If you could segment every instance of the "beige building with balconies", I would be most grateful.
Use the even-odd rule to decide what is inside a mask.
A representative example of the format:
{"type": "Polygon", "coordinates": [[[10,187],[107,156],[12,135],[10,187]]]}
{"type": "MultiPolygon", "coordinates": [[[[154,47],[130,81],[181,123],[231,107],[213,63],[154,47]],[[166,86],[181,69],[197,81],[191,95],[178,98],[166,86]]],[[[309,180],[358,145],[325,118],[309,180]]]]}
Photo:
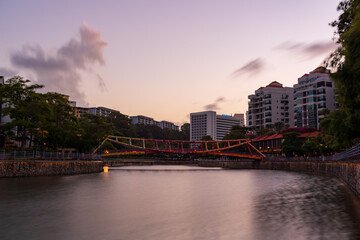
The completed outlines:
{"type": "Polygon", "coordinates": [[[266,127],[277,122],[281,122],[290,127],[294,127],[294,120],[293,97],[293,88],[289,87],[283,87],[283,85],[275,81],[274,81],[265,87],[262,87],[254,92],[256,93],[248,96],[249,102],[247,114],[247,126],[260,128],[261,127],[266,127]]]}
{"type": "Polygon", "coordinates": [[[298,83],[294,85],[294,118],[296,127],[310,127],[319,129],[320,121],[325,117],[321,113],[322,110],[326,108],[332,111],[337,108],[337,104],[335,100],[335,86],[334,82],[330,79],[330,71],[323,67],[319,67],[314,70],[308,74],[304,74],[303,76],[298,79],[298,83]]]}

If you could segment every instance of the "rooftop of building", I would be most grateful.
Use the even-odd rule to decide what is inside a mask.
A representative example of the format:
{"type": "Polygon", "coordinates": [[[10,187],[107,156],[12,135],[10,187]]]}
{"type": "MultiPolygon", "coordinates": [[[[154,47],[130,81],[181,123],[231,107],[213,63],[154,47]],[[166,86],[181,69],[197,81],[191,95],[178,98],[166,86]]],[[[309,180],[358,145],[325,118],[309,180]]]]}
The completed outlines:
{"type": "Polygon", "coordinates": [[[318,67],[311,72],[309,73],[317,73],[330,74],[330,70],[325,68],[326,67],[320,66],[318,67]]]}
{"type": "Polygon", "coordinates": [[[137,115],[135,116],[131,116],[131,118],[137,117],[142,118],[152,119],[153,121],[153,118],[142,115],[137,115]]]}
{"type": "Polygon", "coordinates": [[[264,87],[261,87],[257,90],[261,90],[265,88],[278,88],[283,89],[284,87],[282,86],[284,85],[276,81],[274,81],[264,87]]]}
{"type": "MultiPolygon", "coordinates": [[[[312,129],[295,128],[291,128],[287,130],[283,133],[288,132],[298,132],[300,138],[315,137],[319,134],[319,131],[312,129]]],[[[255,142],[260,141],[273,140],[277,139],[281,139],[283,138],[283,134],[282,133],[278,133],[276,134],[268,135],[256,137],[257,138],[255,138],[251,140],[255,142]]]]}
{"type": "Polygon", "coordinates": [[[310,76],[312,74],[317,74],[315,73],[324,74],[330,74],[330,70],[325,68],[325,67],[320,66],[318,67],[312,71],[311,71],[308,73],[307,73],[300,77],[301,78],[310,76]]]}
{"type": "Polygon", "coordinates": [[[90,107],[90,109],[99,109],[109,111],[118,112],[120,111],[116,110],[104,107],[100,106],[101,107],[90,107]]]}

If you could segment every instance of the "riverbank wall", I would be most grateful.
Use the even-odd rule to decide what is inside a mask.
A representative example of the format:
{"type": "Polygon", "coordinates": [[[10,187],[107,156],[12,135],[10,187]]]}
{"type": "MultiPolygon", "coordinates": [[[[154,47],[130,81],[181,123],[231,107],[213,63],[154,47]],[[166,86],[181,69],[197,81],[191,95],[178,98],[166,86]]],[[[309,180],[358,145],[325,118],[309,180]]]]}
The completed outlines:
{"type": "Polygon", "coordinates": [[[360,163],[334,162],[330,163],[320,162],[279,162],[273,161],[269,162],[255,161],[244,162],[226,161],[220,161],[216,162],[212,161],[199,161],[197,165],[204,167],[220,167],[232,169],[252,169],[275,170],[294,171],[299,172],[303,172],[315,174],[321,174],[338,178],[342,181],[360,198],[360,163]]]}
{"type": "Polygon", "coordinates": [[[106,165],[110,167],[132,166],[142,166],[161,165],[197,165],[197,161],[189,160],[163,160],[159,159],[155,160],[147,159],[123,159],[121,160],[104,160],[104,165],[106,165]]]}
{"type": "Polygon", "coordinates": [[[100,161],[0,161],[0,177],[30,177],[37,176],[60,175],[67,175],[82,174],[102,172],[103,170],[103,163],[100,161]]]}

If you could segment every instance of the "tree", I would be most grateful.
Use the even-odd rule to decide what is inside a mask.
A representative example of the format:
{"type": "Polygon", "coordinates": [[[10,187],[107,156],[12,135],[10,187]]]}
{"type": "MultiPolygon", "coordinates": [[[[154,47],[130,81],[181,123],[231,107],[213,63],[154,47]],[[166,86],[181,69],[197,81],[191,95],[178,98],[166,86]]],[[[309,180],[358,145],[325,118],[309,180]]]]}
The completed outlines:
{"type": "Polygon", "coordinates": [[[342,111],[333,111],[329,116],[322,119],[320,123],[320,127],[324,129],[319,133],[319,137],[323,143],[329,147],[329,150],[337,151],[341,150],[345,146],[350,146],[354,140],[351,136],[350,130],[343,119],[344,115],[343,115],[342,111]]]}
{"type": "Polygon", "coordinates": [[[328,117],[331,112],[328,108],[326,108],[322,109],[320,112],[319,110],[319,115],[324,115],[324,117],[328,117]]]}
{"type": "Polygon", "coordinates": [[[212,141],[213,140],[211,136],[210,135],[206,135],[202,137],[201,140],[202,141],[212,141]]]}
{"type": "Polygon", "coordinates": [[[275,124],[274,122],[273,129],[274,131],[279,134],[280,133],[284,130],[288,128],[289,127],[282,122],[276,122],[275,124]]]}
{"type": "Polygon", "coordinates": [[[48,132],[48,138],[47,136],[48,145],[55,149],[59,147],[70,147],[73,145],[77,138],[76,136],[81,133],[77,130],[78,126],[77,118],[73,115],[73,109],[70,105],[68,100],[61,95],[56,93],[48,93],[43,95],[51,109],[51,114],[49,114],[48,121],[44,127],[48,132]]]}
{"type": "Polygon", "coordinates": [[[232,126],[231,131],[224,136],[223,139],[223,140],[227,140],[242,139],[246,138],[246,133],[247,129],[248,128],[237,125],[233,125],[235,126],[232,126]]]}
{"type": "Polygon", "coordinates": [[[44,86],[36,84],[29,85],[30,80],[24,80],[21,76],[16,76],[7,80],[6,83],[0,86],[0,104],[5,104],[5,108],[3,108],[2,113],[3,116],[9,116],[12,121],[3,125],[2,128],[6,135],[20,142],[22,148],[25,147],[26,142],[29,138],[29,136],[34,134],[36,129],[41,128],[49,111],[48,107],[42,96],[34,91],[41,88],[44,86]]]}
{"type": "Polygon", "coordinates": [[[335,135],[337,143],[342,147],[347,147],[351,145],[360,138],[360,80],[360,13],[359,9],[360,5],[360,0],[346,0],[339,3],[338,10],[342,12],[338,19],[330,24],[337,29],[335,33],[337,37],[338,48],[326,61],[327,66],[331,66],[338,71],[330,75],[334,79],[337,90],[337,100],[340,105],[340,109],[330,114],[330,123],[322,124],[326,127],[328,127],[327,131],[335,135]],[[336,124],[341,121],[341,125],[336,124]]]}
{"type": "Polygon", "coordinates": [[[181,133],[180,131],[181,137],[180,135],[180,140],[190,140],[190,124],[188,123],[184,123],[181,127],[181,133]]]}
{"type": "Polygon", "coordinates": [[[303,154],[302,144],[302,140],[299,137],[300,134],[297,132],[288,132],[283,134],[284,140],[285,141],[281,144],[282,152],[286,154],[286,156],[290,156],[301,155],[303,154]]]}
{"type": "Polygon", "coordinates": [[[79,133],[77,141],[77,149],[83,152],[89,151],[99,145],[102,140],[108,135],[112,135],[113,131],[113,123],[108,123],[105,117],[89,114],[85,114],[79,121],[79,133]]]}
{"type": "Polygon", "coordinates": [[[303,142],[302,147],[303,152],[308,156],[317,156],[321,154],[321,148],[317,138],[313,138],[315,137],[311,138],[308,138],[303,142]]]}
{"type": "Polygon", "coordinates": [[[119,112],[111,112],[108,118],[108,122],[112,123],[114,125],[115,135],[122,136],[132,137],[136,137],[136,128],[135,126],[131,124],[131,122],[130,118],[124,115],[119,112]]]}

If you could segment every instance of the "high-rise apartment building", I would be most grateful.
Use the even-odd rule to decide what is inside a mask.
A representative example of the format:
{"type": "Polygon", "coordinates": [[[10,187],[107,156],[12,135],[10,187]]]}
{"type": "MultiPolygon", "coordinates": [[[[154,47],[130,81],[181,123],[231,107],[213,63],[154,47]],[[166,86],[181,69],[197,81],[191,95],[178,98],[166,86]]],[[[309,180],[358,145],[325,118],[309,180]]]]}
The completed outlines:
{"type": "Polygon", "coordinates": [[[247,114],[247,127],[265,127],[269,125],[273,124],[277,122],[282,122],[290,127],[294,127],[293,113],[294,115],[293,106],[293,88],[289,87],[283,87],[283,85],[275,81],[274,81],[265,87],[262,87],[254,92],[256,93],[248,96],[249,102],[247,114]]]}
{"type": "Polygon", "coordinates": [[[159,123],[158,121],[156,125],[160,127],[161,129],[165,129],[165,128],[174,130],[179,131],[179,126],[175,125],[174,123],[166,121],[160,121],[159,123]]]}
{"type": "Polygon", "coordinates": [[[77,106],[73,107],[74,113],[74,114],[78,119],[82,118],[85,114],[89,114],[89,108],[83,107],[75,107],[77,106]]]}
{"type": "Polygon", "coordinates": [[[320,119],[324,118],[324,115],[321,115],[321,110],[326,108],[331,111],[336,109],[335,95],[334,92],[335,87],[333,82],[330,77],[330,71],[323,67],[319,67],[314,70],[308,74],[304,75],[298,79],[298,83],[294,85],[294,118],[296,127],[308,127],[319,128],[320,119]]]}
{"type": "Polygon", "coordinates": [[[240,119],[240,126],[245,126],[245,119],[244,114],[234,114],[234,118],[238,119],[239,121],[240,119]]]}
{"type": "Polygon", "coordinates": [[[217,140],[222,140],[225,135],[230,132],[231,128],[235,125],[241,125],[241,114],[235,114],[235,116],[227,115],[217,115],[215,111],[206,111],[202,112],[190,113],[190,140],[192,141],[201,140],[202,137],[207,135],[212,137],[212,139],[217,140]]]}
{"type": "Polygon", "coordinates": [[[146,116],[140,115],[136,115],[138,116],[134,116],[130,117],[131,119],[132,124],[136,125],[137,124],[152,125],[156,125],[161,128],[164,129],[166,129],[165,128],[174,130],[179,131],[179,126],[178,126],[171,122],[165,121],[157,121],[152,118],[146,116]]]}
{"type": "Polygon", "coordinates": [[[91,107],[93,108],[89,108],[89,113],[95,115],[108,117],[111,114],[109,113],[116,112],[120,112],[117,110],[115,110],[103,107],[91,107]]]}

